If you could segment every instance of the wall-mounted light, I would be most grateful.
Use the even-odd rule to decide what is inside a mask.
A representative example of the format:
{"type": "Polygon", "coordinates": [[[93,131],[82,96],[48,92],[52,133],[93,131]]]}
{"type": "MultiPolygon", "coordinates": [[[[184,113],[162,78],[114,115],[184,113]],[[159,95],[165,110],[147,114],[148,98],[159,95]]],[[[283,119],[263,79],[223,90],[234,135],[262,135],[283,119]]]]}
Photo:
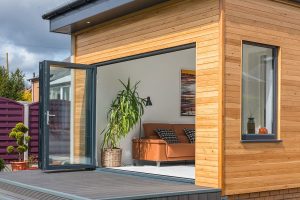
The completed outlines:
{"type": "Polygon", "coordinates": [[[146,98],[146,102],[145,106],[152,106],[152,102],[150,97],[149,96],[146,98]]]}

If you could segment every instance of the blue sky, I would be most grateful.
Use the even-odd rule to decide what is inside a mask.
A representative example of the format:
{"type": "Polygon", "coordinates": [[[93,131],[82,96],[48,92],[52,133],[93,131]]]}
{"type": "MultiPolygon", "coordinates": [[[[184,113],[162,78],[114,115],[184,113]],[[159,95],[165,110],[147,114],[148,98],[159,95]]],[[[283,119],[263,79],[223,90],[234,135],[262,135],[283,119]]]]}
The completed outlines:
{"type": "Polygon", "coordinates": [[[12,70],[18,67],[24,72],[27,78],[32,77],[32,73],[34,72],[38,73],[38,62],[44,60],[55,60],[59,61],[64,59],[70,55],[70,36],[62,34],[54,33],[49,33],[49,22],[40,18],[44,13],[70,1],[71,0],[0,0],[0,65],[5,65],[5,53],[9,52],[9,59],[10,69],[12,70]]]}

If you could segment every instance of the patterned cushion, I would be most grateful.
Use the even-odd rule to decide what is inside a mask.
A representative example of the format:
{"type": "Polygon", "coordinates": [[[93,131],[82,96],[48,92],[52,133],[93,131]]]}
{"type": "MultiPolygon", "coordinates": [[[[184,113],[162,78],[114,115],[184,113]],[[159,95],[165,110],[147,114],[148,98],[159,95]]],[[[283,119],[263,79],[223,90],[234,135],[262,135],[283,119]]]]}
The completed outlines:
{"type": "Polygon", "coordinates": [[[170,129],[156,129],[155,131],[161,139],[165,140],[168,144],[179,143],[179,141],[176,135],[175,134],[174,130],[170,129]]]}
{"type": "Polygon", "coordinates": [[[190,143],[195,143],[195,129],[185,128],[184,127],[184,131],[189,140],[190,143]]]}

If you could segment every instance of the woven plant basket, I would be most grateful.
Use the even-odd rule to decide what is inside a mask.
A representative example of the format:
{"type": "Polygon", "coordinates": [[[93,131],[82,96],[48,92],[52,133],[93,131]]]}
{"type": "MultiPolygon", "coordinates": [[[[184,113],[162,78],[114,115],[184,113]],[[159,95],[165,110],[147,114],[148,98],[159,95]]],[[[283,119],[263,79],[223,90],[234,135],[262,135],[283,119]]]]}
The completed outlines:
{"type": "Polygon", "coordinates": [[[102,150],[101,158],[102,166],[103,167],[120,167],[121,165],[122,149],[110,149],[106,148],[102,150]]]}

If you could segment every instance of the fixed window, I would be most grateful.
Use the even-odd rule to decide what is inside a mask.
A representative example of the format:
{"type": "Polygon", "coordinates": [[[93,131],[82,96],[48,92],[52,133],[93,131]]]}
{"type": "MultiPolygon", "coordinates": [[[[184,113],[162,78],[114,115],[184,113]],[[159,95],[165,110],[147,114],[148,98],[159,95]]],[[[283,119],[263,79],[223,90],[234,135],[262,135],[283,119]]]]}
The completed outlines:
{"type": "Polygon", "coordinates": [[[243,42],[242,47],[242,140],[266,140],[270,139],[272,140],[277,139],[276,127],[277,105],[277,51],[278,51],[277,47],[249,42],[243,42]]]}

